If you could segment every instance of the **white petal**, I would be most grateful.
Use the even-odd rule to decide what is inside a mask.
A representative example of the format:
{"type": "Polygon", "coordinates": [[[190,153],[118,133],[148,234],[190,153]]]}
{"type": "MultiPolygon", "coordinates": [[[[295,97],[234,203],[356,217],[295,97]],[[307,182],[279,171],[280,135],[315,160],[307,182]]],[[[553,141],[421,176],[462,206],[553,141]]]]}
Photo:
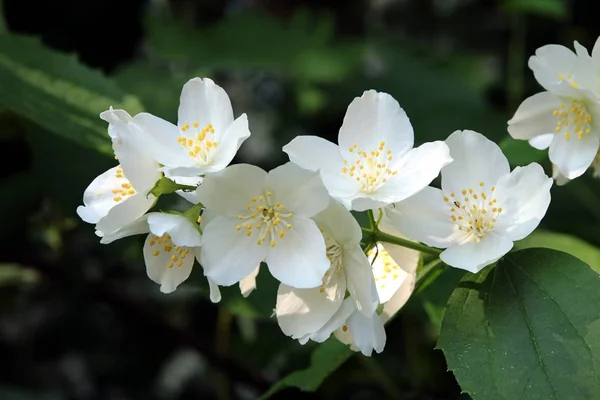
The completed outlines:
{"type": "Polygon", "coordinates": [[[228,286],[235,284],[252,273],[258,264],[265,259],[268,249],[268,243],[257,245],[256,235],[246,237],[246,230],[236,230],[239,223],[237,217],[218,216],[210,221],[205,227],[202,237],[202,245],[201,262],[205,271],[205,275],[219,285],[228,286]]]}
{"type": "Polygon", "coordinates": [[[553,137],[558,120],[552,113],[559,108],[562,102],[561,98],[550,92],[543,92],[534,95],[526,99],[521,103],[512,119],[508,120],[508,131],[511,136],[516,139],[524,139],[529,140],[544,134],[551,134],[553,137]]]}
{"type": "Polygon", "coordinates": [[[169,269],[169,264],[172,264],[171,258],[174,253],[160,249],[160,245],[156,244],[152,247],[150,243],[155,239],[151,233],[146,239],[143,250],[147,273],[150,279],[161,285],[160,290],[164,293],[171,293],[184,281],[190,276],[194,261],[194,256],[190,254],[182,260],[181,267],[176,264],[169,269]],[[157,256],[154,255],[153,251],[158,251],[157,256]]]}
{"type": "Polygon", "coordinates": [[[323,236],[314,221],[308,218],[300,216],[294,216],[291,229],[287,230],[284,238],[278,238],[275,246],[270,248],[266,258],[266,262],[271,273],[276,279],[285,284],[297,288],[312,288],[320,286],[324,274],[330,266],[330,262],[326,255],[326,250],[323,236]]]}
{"type": "Polygon", "coordinates": [[[416,283],[416,273],[410,273],[405,279],[400,287],[393,295],[384,305],[383,310],[380,316],[381,323],[385,323],[389,320],[404,306],[412,294],[414,290],[416,283]]]}
{"type": "Polygon", "coordinates": [[[208,209],[217,215],[237,216],[240,212],[245,211],[245,206],[249,204],[251,198],[263,194],[265,181],[267,174],[264,170],[255,166],[248,164],[239,164],[228,167],[220,172],[212,174],[207,174],[196,192],[197,199],[208,209]]]}
{"type": "Polygon", "coordinates": [[[358,311],[366,315],[370,315],[376,310],[379,303],[379,298],[376,287],[372,269],[369,261],[358,244],[356,247],[343,250],[343,260],[345,273],[347,282],[347,288],[351,296],[356,302],[356,306],[358,311]]]}
{"type": "Polygon", "coordinates": [[[109,123],[109,127],[108,130],[109,136],[113,139],[118,136],[118,132],[114,130],[114,126],[120,123],[126,123],[131,122],[132,118],[129,113],[124,110],[120,109],[113,109],[111,105],[110,109],[103,112],[99,115],[101,119],[109,123]]]}
{"type": "Polygon", "coordinates": [[[367,356],[371,356],[373,350],[378,353],[382,352],[385,346],[386,340],[386,332],[380,319],[376,313],[369,317],[365,316],[361,313],[355,312],[349,317],[347,324],[348,330],[352,333],[354,346],[360,350],[363,355],[367,356]]]}
{"type": "Polygon", "coordinates": [[[286,210],[292,212],[296,215],[311,217],[325,209],[330,201],[330,197],[321,180],[319,173],[303,169],[293,163],[289,162],[270,171],[265,180],[265,187],[273,192],[275,197],[273,201],[278,201],[285,206],[286,210]]]}
{"type": "MultiPolygon", "coordinates": [[[[393,246],[386,244],[386,248],[382,243],[378,243],[375,247],[369,251],[368,256],[372,266],[372,273],[375,279],[376,287],[380,303],[384,303],[390,300],[395,293],[397,292],[409,275],[392,257],[387,250],[393,246]]],[[[406,268],[411,268],[413,265],[406,265],[406,268]]],[[[418,263],[418,254],[417,261],[418,263]]]]}
{"type": "Polygon", "coordinates": [[[161,237],[166,234],[168,234],[175,245],[189,247],[198,247],[201,243],[201,235],[197,228],[185,217],[179,214],[161,213],[157,212],[148,214],[148,223],[151,232],[157,236],[161,237]]]}
{"type": "Polygon", "coordinates": [[[330,201],[326,209],[317,214],[313,219],[326,235],[332,238],[337,242],[341,244],[355,245],[359,245],[362,238],[362,232],[360,226],[354,217],[343,205],[336,201],[330,201]]]}
{"type": "Polygon", "coordinates": [[[295,339],[299,338],[305,335],[315,333],[323,327],[339,309],[344,298],[346,287],[344,279],[332,279],[331,284],[322,288],[304,289],[298,289],[282,284],[279,287],[277,295],[276,312],[278,324],[284,334],[295,339]]]}
{"type": "Polygon", "coordinates": [[[111,243],[116,240],[126,237],[134,235],[148,233],[149,229],[147,218],[148,214],[145,215],[125,226],[115,231],[104,234],[99,243],[106,244],[111,243]]]}
{"type": "Polygon", "coordinates": [[[256,279],[259,273],[260,265],[258,265],[254,271],[249,275],[245,278],[240,281],[239,285],[241,293],[243,297],[248,297],[251,293],[253,291],[257,288],[256,279]]]}
{"type": "Polygon", "coordinates": [[[214,152],[211,165],[207,167],[205,173],[216,172],[221,170],[231,163],[241,145],[251,134],[248,125],[248,119],[245,113],[232,122],[232,124],[228,126],[223,135],[222,138],[214,152]]]}
{"type": "Polygon", "coordinates": [[[582,140],[572,136],[568,141],[563,135],[556,135],[550,146],[549,157],[552,163],[556,165],[560,173],[565,177],[569,179],[573,179],[582,175],[589,167],[595,158],[600,142],[600,137],[594,130],[591,134],[583,135],[582,140]]]}
{"type": "Polygon", "coordinates": [[[180,104],[178,112],[178,126],[180,127],[186,124],[192,125],[196,122],[203,127],[209,124],[213,125],[217,135],[223,135],[225,131],[233,121],[233,112],[230,100],[226,92],[209,78],[193,78],[186,83],[183,88],[180,99],[180,104]]]}
{"type": "Polygon", "coordinates": [[[442,169],[442,188],[445,193],[460,193],[463,189],[478,188],[481,181],[488,185],[494,185],[500,177],[510,172],[509,163],[497,144],[491,141],[484,136],[474,131],[464,130],[466,131],[457,131],[450,135],[446,141],[450,150],[450,154],[454,161],[442,169]]]}
{"type": "Polygon", "coordinates": [[[356,144],[358,150],[369,152],[377,149],[381,142],[385,142],[385,148],[390,149],[394,157],[401,157],[413,147],[414,139],[413,129],[406,114],[395,99],[387,93],[379,93],[373,90],[363,92],[362,96],[353,100],[347,109],[342,126],[339,132],[338,142],[340,146],[342,157],[350,158],[349,148],[356,144]]]}
{"type": "Polygon", "coordinates": [[[207,279],[208,281],[209,286],[210,294],[209,296],[212,303],[216,303],[220,302],[221,298],[221,293],[219,288],[217,284],[212,281],[211,279],[207,279]]]}
{"type": "Polygon", "coordinates": [[[94,179],[86,189],[83,198],[84,206],[79,206],[77,212],[82,220],[89,223],[97,223],[102,217],[106,216],[111,209],[119,203],[114,201],[115,194],[111,191],[122,189],[120,184],[128,182],[126,180],[117,178],[116,171],[121,168],[117,166],[106,171],[94,179]]]}
{"type": "Polygon", "coordinates": [[[126,198],[120,202],[109,211],[107,215],[99,220],[96,226],[97,230],[107,234],[123,227],[136,220],[146,213],[154,204],[157,199],[152,195],[147,196],[144,194],[138,193],[126,198]]]}
{"type": "Polygon", "coordinates": [[[552,133],[548,133],[550,134],[544,134],[532,137],[529,141],[528,141],[531,146],[539,150],[543,150],[547,149],[550,145],[554,138],[554,134],[552,133]]]}
{"type": "Polygon", "coordinates": [[[342,173],[343,161],[338,146],[322,138],[314,136],[299,136],[283,147],[283,151],[288,154],[290,161],[305,169],[313,171],[320,171],[323,182],[332,197],[339,199],[349,198],[354,196],[360,191],[360,184],[346,175],[342,173]]]}
{"type": "Polygon", "coordinates": [[[337,311],[325,325],[318,331],[310,336],[310,339],[316,342],[321,343],[327,340],[331,335],[335,331],[342,327],[346,322],[351,315],[356,312],[356,304],[354,300],[349,297],[344,299],[341,305],[337,311]]]}
{"type": "Polygon", "coordinates": [[[450,247],[440,254],[440,258],[447,264],[453,267],[463,269],[473,273],[477,273],[486,266],[493,263],[510,251],[513,246],[513,242],[507,238],[493,232],[483,238],[477,243],[470,241],[450,247]]]}
{"type": "Polygon", "coordinates": [[[552,177],[555,181],[557,186],[562,186],[567,184],[570,180],[562,175],[555,164],[552,164],[552,177]]]}
{"type": "Polygon", "coordinates": [[[550,190],[553,180],[546,176],[542,167],[535,162],[524,167],[517,167],[508,175],[500,179],[496,185],[495,197],[503,209],[501,214],[497,217],[496,230],[512,241],[520,240],[527,236],[536,228],[546,212],[550,203],[550,190]]]}
{"type": "Polygon", "coordinates": [[[189,156],[187,152],[177,140],[179,136],[179,131],[177,127],[169,122],[148,113],[140,113],[135,116],[133,120],[138,129],[132,130],[132,141],[143,151],[148,153],[158,162],[169,167],[189,167],[196,164],[195,159],[189,156]]]}
{"type": "Polygon", "coordinates": [[[560,45],[546,45],[536,50],[535,56],[530,57],[529,62],[529,67],[533,72],[536,79],[546,90],[556,90],[562,81],[559,77],[559,74],[565,76],[574,70],[577,58],[575,54],[569,49],[560,45]]]}
{"type": "Polygon", "coordinates": [[[437,142],[426,143],[408,152],[401,161],[397,168],[398,174],[392,177],[374,194],[373,198],[380,201],[383,201],[386,205],[403,200],[415,194],[431,183],[439,174],[442,168],[452,162],[449,152],[448,146],[443,141],[435,141],[437,142]]]}
{"type": "Polygon", "coordinates": [[[425,187],[424,189],[408,199],[393,204],[385,209],[385,216],[396,229],[410,238],[434,247],[445,248],[459,240],[457,226],[451,219],[450,210],[451,206],[444,201],[444,195],[441,190],[431,187],[425,187]]]}

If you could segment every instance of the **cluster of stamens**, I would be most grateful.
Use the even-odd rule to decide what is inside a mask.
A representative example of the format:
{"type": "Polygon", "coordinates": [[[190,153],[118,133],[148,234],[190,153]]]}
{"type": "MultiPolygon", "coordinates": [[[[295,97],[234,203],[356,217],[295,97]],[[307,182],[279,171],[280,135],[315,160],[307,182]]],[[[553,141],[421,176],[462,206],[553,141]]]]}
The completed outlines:
{"type": "Polygon", "coordinates": [[[189,156],[202,162],[205,163],[209,161],[209,155],[212,150],[216,148],[218,144],[215,140],[215,132],[214,127],[210,123],[201,129],[199,129],[199,122],[193,122],[192,125],[185,123],[180,129],[183,135],[178,137],[177,140],[188,153],[189,156]]]}
{"type": "Polygon", "coordinates": [[[349,147],[348,151],[356,156],[352,159],[344,159],[344,165],[341,170],[342,174],[346,175],[361,183],[361,191],[367,193],[371,193],[378,189],[383,184],[393,175],[397,175],[397,171],[390,168],[393,158],[392,153],[390,149],[385,150],[385,142],[381,141],[375,150],[367,151],[358,148],[356,143],[349,147]]]}
{"type": "Polygon", "coordinates": [[[256,245],[262,245],[267,239],[271,247],[276,247],[276,240],[285,238],[286,231],[292,228],[291,220],[293,219],[293,213],[285,211],[285,205],[275,200],[272,192],[268,190],[256,197],[251,197],[250,202],[245,208],[248,213],[237,215],[241,223],[235,227],[239,231],[245,229],[247,238],[253,237],[256,233],[257,237],[256,245]]]}
{"type": "Polygon", "coordinates": [[[176,265],[177,267],[181,267],[190,250],[188,247],[183,247],[174,245],[169,234],[166,234],[161,237],[154,235],[152,235],[149,245],[154,248],[151,254],[155,257],[157,257],[163,252],[171,254],[168,264],[167,263],[168,268],[172,268],[176,265]]]}
{"type": "Polygon", "coordinates": [[[553,111],[553,115],[558,118],[557,124],[555,128],[555,132],[562,132],[566,140],[570,140],[572,135],[574,133],[579,141],[586,135],[590,134],[592,118],[588,112],[585,104],[577,100],[572,100],[570,105],[560,104],[559,108],[553,111]]]}
{"type": "Polygon", "coordinates": [[[494,231],[496,220],[503,210],[502,207],[498,207],[497,203],[497,199],[494,198],[495,186],[491,186],[488,193],[486,190],[484,181],[479,183],[479,193],[472,188],[462,190],[458,195],[453,192],[448,196],[444,196],[444,201],[450,205],[450,218],[457,225],[459,230],[468,233],[468,239],[478,243],[489,232],[494,231]]]}
{"type": "Polygon", "coordinates": [[[390,279],[392,281],[400,279],[402,271],[395,261],[383,246],[379,245],[374,247],[367,252],[367,255],[373,266],[373,272],[376,284],[379,289],[386,289],[386,283],[390,283],[390,279]]]}
{"type": "Polygon", "coordinates": [[[113,201],[117,202],[121,201],[127,197],[136,194],[135,190],[126,178],[123,173],[122,167],[120,165],[115,171],[115,177],[120,180],[123,180],[119,188],[113,189],[112,192],[115,196],[113,197],[113,201]]]}

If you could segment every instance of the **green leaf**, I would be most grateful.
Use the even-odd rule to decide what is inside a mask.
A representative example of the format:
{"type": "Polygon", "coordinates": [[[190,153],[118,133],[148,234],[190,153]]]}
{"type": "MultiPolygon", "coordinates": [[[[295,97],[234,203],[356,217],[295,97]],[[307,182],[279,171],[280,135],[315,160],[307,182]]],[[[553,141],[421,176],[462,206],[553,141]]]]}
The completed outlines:
{"type": "Polygon", "coordinates": [[[350,350],[348,346],[340,342],[334,338],[330,338],[329,340],[317,346],[311,356],[311,362],[308,368],[294,372],[283,378],[268,390],[260,399],[266,399],[282,389],[289,387],[296,387],[305,392],[314,392],[328,376],[344,363],[354,352],[350,350]]]}
{"type": "Polygon", "coordinates": [[[505,0],[504,2],[505,10],[518,12],[535,14],[561,19],[566,18],[568,10],[564,0],[505,0]]]}
{"type": "Polygon", "coordinates": [[[466,274],[449,300],[443,321],[438,347],[443,350],[449,367],[454,373],[462,389],[476,399],[492,400],[499,399],[600,399],[600,314],[597,307],[600,302],[600,276],[581,261],[571,255],[550,249],[525,249],[505,256],[495,267],[489,267],[477,274],[466,274]]]}
{"type": "Polygon", "coordinates": [[[546,159],[547,155],[547,152],[533,148],[526,140],[517,140],[510,137],[507,137],[501,141],[500,140],[499,146],[507,158],[510,164],[514,166],[523,166],[533,162],[540,162],[546,159]]]}
{"type": "Polygon", "coordinates": [[[514,244],[516,249],[521,249],[537,247],[548,248],[568,253],[578,258],[587,264],[598,273],[600,274],[600,249],[585,241],[576,237],[570,235],[548,231],[541,230],[537,230],[526,238],[514,244]]]}
{"type": "Polygon", "coordinates": [[[66,55],[46,48],[35,38],[3,33],[0,37],[0,104],[17,114],[31,120],[50,131],[89,148],[112,155],[111,143],[107,134],[107,124],[99,118],[99,113],[111,107],[124,109],[133,114],[143,110],[137,99],[122,92],[115,83],[98,72],[88,68],[79,63],[74,56],[66,55]]]}
{"type": "Polygon", "coordinates": [[[162,177],[162,178],[158,180],[153,188],[149,193],[157,197],[161,196],[161,195],[173,193],[178,190],[192,191],[196,189],[196,187],[187,185],[178,184],[172,180],[166,177],[162,177]]]}

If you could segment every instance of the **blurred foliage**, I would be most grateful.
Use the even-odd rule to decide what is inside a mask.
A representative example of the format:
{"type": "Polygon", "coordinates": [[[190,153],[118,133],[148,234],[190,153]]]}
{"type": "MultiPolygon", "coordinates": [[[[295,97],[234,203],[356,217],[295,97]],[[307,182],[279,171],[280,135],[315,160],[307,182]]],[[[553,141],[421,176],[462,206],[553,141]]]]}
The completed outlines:
{"type": "MultiPolygon", "coordinates": [[[[105,124],[97,115],[110,106],[125,108],[131,115],[143,110],[175,122],[181,86],[192,76],[210,76],[229,92],[236,115],[247,112],[253,137],[240,150],[235,162],[251,162],[268,169],[287,160],[279,148],[297,134],[316,134],[335,142],[348,103],[368,88],[388,92],[396,98],[411,119],[417,143],[444,139],[455,129],[474,129],[499,142],[513,166],[539,162],[550,172],[547,154],[507,137],[506,122],[514,112],[514,103],[540,90],[526,64],[527,57],[547,42],[569,45],[574,37],[589,47],[600,33],[589,4],[556,0],[386,1],[350,0],[345,2],[172,0],[119,2],[94,0],[80,4],[59,0],[33,14],[31,0],[2,0],[5,17],[0,16],[0,143],[5,167],[0,174],[0,207],[4,211],[0,234],[4,248],[0,260],[0,399],[121,399],[256,398],[272,387],[272,397],[451,399],[464,398],[440,351],[434,350],[446,304],[465,272],[440,268],[386,328],[389,341],[384,352],[366,361],[335,341],[302,346],[283,335],[271,316],[278,286],[264,268],[258,278],[258,290],[245,300],[236,287],[225,288],[219,306],[208,303],[208,287],[199,267],[174,294],[164,297],[146,276],[141,253],[141,238],[131,238],[102,247],[91,226],[80,223],[75,213],[86,185],[101,172],[115,164],[105,124]],[[315,395],[298,392],[318,389],[315,395]],[[101,43],[91,36],[102,35],[101,43]]],[[[571,253],[598,271],[600,187],[588,175],[564,187],[553,187],[551,207],[538,232],[515,246],[520,248],[546,247],[571,253]]],[[[164,204],[165,208],[182,210],[182,201],[164,204]]]]}

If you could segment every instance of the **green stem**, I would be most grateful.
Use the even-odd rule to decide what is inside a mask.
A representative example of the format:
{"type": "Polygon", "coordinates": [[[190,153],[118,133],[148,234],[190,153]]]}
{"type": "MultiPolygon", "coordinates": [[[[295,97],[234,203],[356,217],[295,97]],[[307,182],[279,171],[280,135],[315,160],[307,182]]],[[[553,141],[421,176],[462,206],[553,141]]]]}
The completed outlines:
{"type": "Polygon", "coordinates": [[[433,271],[439,266],[443,264],[442,260],[438,258],[424,265],[417,272],[416,282],[415,286],[414,293],[418,293],[426,287],[432,282],[434,281],[437,274],[432,274],[433,271]],[[433,277],[433,279],[429,279],[433,277]]]}
{"type": "Polygon", "coordinates": [[[404,247],[419,251],[425,253],[431,254],[436,256],[440,254],[441,250],[429,247],[423,244],[394,236],[380,231],[375,231],[372,235],[375,240],[389,243],[398,245],[404,247]]]}
{"type": "Polygon", "coordinates": [[[370,230],[373,232],[375,232],[377,228],[377,222],[374,217],[373,211],[368,209],[367,214],[369,220],[370,230]]]}

